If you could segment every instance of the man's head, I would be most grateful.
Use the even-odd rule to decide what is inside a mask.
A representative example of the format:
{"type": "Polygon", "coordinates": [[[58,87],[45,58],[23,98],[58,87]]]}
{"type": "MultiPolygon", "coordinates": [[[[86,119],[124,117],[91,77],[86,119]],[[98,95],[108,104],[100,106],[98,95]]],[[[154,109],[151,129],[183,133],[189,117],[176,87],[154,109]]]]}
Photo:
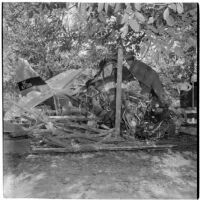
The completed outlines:
{"type": "Polygon", "coordinates": [[[129,54],[125,56],[125,59],[127,63],[131,66],[135,60],[135,56],[133,54],[129,54]]]}

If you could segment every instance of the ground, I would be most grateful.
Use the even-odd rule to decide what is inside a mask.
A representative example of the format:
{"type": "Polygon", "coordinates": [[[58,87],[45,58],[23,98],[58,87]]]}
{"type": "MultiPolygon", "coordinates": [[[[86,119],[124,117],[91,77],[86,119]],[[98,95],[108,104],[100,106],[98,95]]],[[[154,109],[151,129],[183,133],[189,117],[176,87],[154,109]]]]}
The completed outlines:
{"type": "Polygon", "coordinates": [[[4,197],[35,198],[71,198],[75,199],[80,198],[94,198],[98,199],[102,198],[106,199],[115,198],[134,198],[138,199],[151,198],[166,198],[170,199],[178,198],[182,199],[189,198],[196,198],[197,194],[197,155],[195,151],[171,151],[167,151],[151,152],[142,151],[132,152],[108,152],[86,153],[79,154],[35,155],[30,154],[22,157],[13,157],[4,156],[4,197]]]}

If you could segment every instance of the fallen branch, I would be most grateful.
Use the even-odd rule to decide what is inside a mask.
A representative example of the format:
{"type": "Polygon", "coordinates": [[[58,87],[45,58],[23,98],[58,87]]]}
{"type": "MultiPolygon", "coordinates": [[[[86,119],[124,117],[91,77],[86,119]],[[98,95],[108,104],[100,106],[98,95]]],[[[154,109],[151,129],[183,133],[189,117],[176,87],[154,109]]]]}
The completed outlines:
{"type": "Polygon", "coordinates": [[[88,152],[107,151],[130,151],[147,150],[152,150],[150,149],[156,150],[160,150],[164,149],[173,148],[177,146],[175,145],[163,145],[145,146],[109,146],[89,145],[80,145],[76,148],[77,147],[58,148],[34,148],[32,149],[32,153],[38,154],[39,153],[79,153],[88,152]]]}

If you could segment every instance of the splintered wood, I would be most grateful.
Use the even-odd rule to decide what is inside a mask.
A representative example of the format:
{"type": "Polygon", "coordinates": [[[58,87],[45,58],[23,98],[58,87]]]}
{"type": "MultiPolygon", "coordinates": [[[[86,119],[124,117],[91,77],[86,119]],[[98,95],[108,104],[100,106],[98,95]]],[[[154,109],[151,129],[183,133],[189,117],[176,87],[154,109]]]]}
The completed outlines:
{"type": "MultiPolygon", "coordinates": [[[[173,148],[177,145],[156,145],[153,143],[148,144],[144,142],[139,142],[135,140],[135,138],[125,134],[121,137],[116,137],[116,128],[110,128],[103,124],[97,126],[98,117],[95,117],[94,115],[87,117],[79,112],[80,113],[74,112],[69,115],[59,116],[48,116],[44,114],[41,110],[37,109],[31,109],[29,110],[20,106],[16,104],[22,111],[21,116],[25,121],[31,122],[35,121],[33,125],[27,128],[23,124],[19,124],[16,126],[20,127],[23,132],[32,138],[32,153],[79,153],[84,152],[107,151],[130,151],[150,149],[160,149],[173,148]],[[97,122],[95,123],[88,123],[90,122],[97,122]]],[[[4,127],[8,127],[9,123],[3,122],[7,125],[4,127]]],[[[19,136],[15,134],[15,137],[19,136]]]]}
{"type": "MultiPolygon", "coordinates": [[[[35,136],[40,142],[40,144],[46,144],[49,148],[53,146],[54,147],[63,148],[72,147],[74,143],[81,144],[90,143],[94,143],[98,142],[99,143],[104,142],[106,137],[111,135],[114,129],[109,129],[106,125],[101,126],[101,129],[91,125],[87,122],[92,121],[97,121],[99,118],[91,117],[87,117],[79,114],[77,115],[53,116],[48,116],[43,113],[37,109],[28,110],[16,104],[24,112],[31,114],[34,119],[38,122],[31,127],[27,130],[28,135],[35,136]]],[[[30,117],[27,117],[26,120],[34,120],[30,117]]]]}

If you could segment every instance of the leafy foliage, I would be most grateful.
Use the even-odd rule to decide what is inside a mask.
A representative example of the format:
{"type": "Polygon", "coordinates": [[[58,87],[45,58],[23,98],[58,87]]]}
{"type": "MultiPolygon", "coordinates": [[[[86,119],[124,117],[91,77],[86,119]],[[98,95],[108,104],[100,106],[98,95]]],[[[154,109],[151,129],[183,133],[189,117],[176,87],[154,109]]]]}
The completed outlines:
{"type": "Polygon", "coordinates": [[[90,68],[97,66],[100,60],[105,57],[116,56],[118,45],[122,45],[124,50],[124,54],[130,53],[154,67],[159,72],[166,74],[169,80],[173,80],[182,81],[177,79],[177,75],[181,73],[182,79],[188,79],[196,66],[197,46],[197,4],[193,3],[155,3],[153,4],[125,3],[44,3],[3,3],[3,48],[4,82],[8,82],[13,79],[14,75],[15,61],[15,57],[21,57],[26,59],[32,64],[34,69],[45,79],[49,78],[49,70],[53,71],[54,75],[69,68],[78,68],[84,66],[90,68]]]}

